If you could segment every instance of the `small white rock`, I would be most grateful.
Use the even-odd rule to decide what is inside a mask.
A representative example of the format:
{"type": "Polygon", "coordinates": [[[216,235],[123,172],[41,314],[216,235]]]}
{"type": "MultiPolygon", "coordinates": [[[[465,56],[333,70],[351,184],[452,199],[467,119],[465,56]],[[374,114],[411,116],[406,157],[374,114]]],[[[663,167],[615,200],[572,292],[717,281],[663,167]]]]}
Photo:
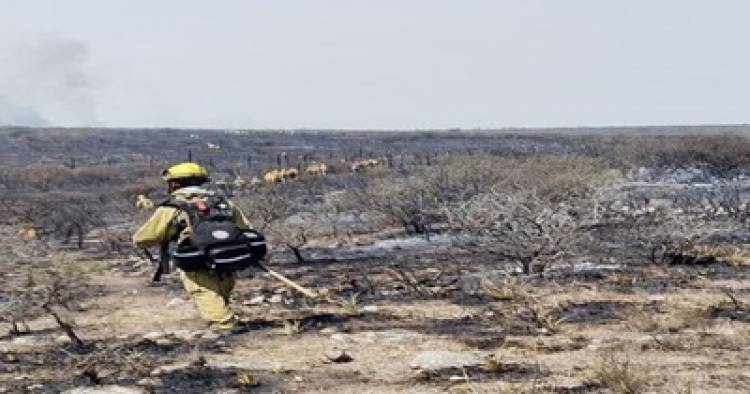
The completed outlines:
{"type": "Polygon", "coordinates": [[[19,345],[24,346],[29,345],[33,345],[36,341],[33,337],[27,336],[19,336],[21,337],[16,337],[11,340],[11,344],[14,345],[19,345]]]}
{"type": "Polygon", "coordinates": [[[145,339],[154,341],[165,336],[165,333],[160,331],[153,331],[143,335],[144,340],[145,339]]]}
{"type": "Polygon", "coordinates": [[[10,342],[8,342],[6,346],[5,344],[0,345],[0,347],[5,348],[11,351],[16,351],[20,349],[26,349],[24,348],[34,347],[35,345],[39,345],[39,340],[29,336],[24,336],[20,337],[13,338],[10,342]]]}
{"type": "Polygon", "coordinates": [[[196,331],[182,330],[175,330],[170,333],[173,337],[183,341],[189,341],[195,339],[199,337],[201,333],[196,331]]]}
{"type": "Polygon", "coordinates": [[[224,341],[222,340],[218,340],[213,343],[218,347],[224,347],[228,344],[224,341]]]}
{"type": "Polygon", "coordinates": [[[169,346],[174,345],[175,342],[172,340],[165,338],[159,338],[154,341],[158,346],[169,346]]]}
{"type": "Polygon", "coordinates": [[[57,336],[54,340],[55,344],[60,345],[66,345],[72,343],[72,340],[66,335],[59,335],[61,336],[57,336]]]}
{"type": "Polygon", "coordinates": [[[221,334],[215,331],[209,330],[202,333],[201,338],[211,341],[221,338],[221,334]]]}
{"type": "Polygon", "coordinates": [[[369,305],[362,307],[362,309],[363,312],[371,313],[375,313],[379,311],[379,307],[375,305],[369,305]]]}
{"type": "Polygon", "coordinates": [[[185,303],[185,300],[184,300],[180,298],[176,297],[167,302],[166,306],[171,307],[180,305],[185,303]]]}
{"type": "Polygon", "coordinates": [[[190,367],[188,363],[178,363],[180,364],[167,365],[163,365],[158,367],[151,371],[150,376],[152,377],[156,377],[171,373],[172,372],[190,367]]]}
{"type": "Polygon", "coordinates": [[[263,295],[258,295],[245,302],[246,305],[257,305],[262,304],[265,300],[265,296],[263,295]]]}
{"type": "Polygon", "coordinates": [[[320,330],[320,334],[327,335],[331,334],[335,334],[339,331],[334,327],[327,327],[320,330]]]}
{"type": "Polygon", "coordinates": [[[283,297],[279,294],[276,294],[269,298],[269,302],[273,304],[277,304],[282,302],[283,301],[283,297]]]}
{"type": "Polygon", "coordinates": [[[142,386],[156,386],[161,384],[161,379],[155,378],[144,378],[136,382],[137,385],[142,386]]]}

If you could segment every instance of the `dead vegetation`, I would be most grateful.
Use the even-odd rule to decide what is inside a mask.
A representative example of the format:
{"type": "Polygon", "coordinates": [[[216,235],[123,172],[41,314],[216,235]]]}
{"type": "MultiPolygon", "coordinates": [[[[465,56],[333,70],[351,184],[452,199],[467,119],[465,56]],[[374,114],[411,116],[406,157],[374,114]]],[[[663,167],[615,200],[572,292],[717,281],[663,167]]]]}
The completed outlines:
{"type": "MultiPolygon", "coordinates": [[[[650,136],[641,141],[625,136],[479,136],[483,149],[428,150],[423,137],[374,142],[369,153],[358,145],[336,145],[316,155],[285,149],[284,163],[272,138],[260,132],[249,146],[265,146],[268,151],[239,152],[242,146],[231,138],[211,138],[226,158],[196,147],[192,154],[212,159],[212,171],[227,179],[260,177],[262,169],[284,166],[327,170],[300,172],[290,182],[241,184],[234,199],[274,246],[268,264],[278,267],[306,286],[330,290],[318,300],[304,299],[259,275],[241,281],[234,300],[252,331],[232,337],[210,337],[189,318],[193,312],[175,281],[156,287],[145,287],[149,273],[127,247],[129,231],[146,215],[133,204],[139,194],[158,202],[164,193],[156,176],[161,163],[141,155],[138,162],[91,163],[81,157],[49,156],[58,162],[2,171],[0,185],[7,192],[5,230],[14,241],[4,251],[0,316],[9,334],[0,341],[0,379],[14,375],[29,377],[9,383],[9,391],[30,391],[35,383],[52,392],[82,385],[121,384],[156,391],[206,392],[224,390],[361,392],[382,386],[384,391],[553,392],[605,391],[631,393],[690,386],[705,391],[749,387],[743,377],[748,336],[746,234],[748,179],[742,177],[749,144],[742,136],[650,136]],[[461,361],[415,375],[408,363],[418,355],[435,349],[447,349],[461,361]],[[350,165],[370,158],[379,162],[363,171],[352,171],[350,165]],[[20,229],[34,229],[33,236],[21,237],[20,229]],[[413,151],[387,151],[397,145],[413,151]],[[698,377],[689,376],[697,369],[706,372],[698,377]]],[[[464,137],[431,136],[450,146],[464,137]]],[[[42,138],[32,132],[30,144],[42,138]]]]}
{"type": "Polygon", "coordinates": [[[60,253],[45,261],[38,261],[28,265],[23,269],[19,269],[12,273],[15,279],[6,283],[0,295],[4,301],[0,310],[0,318],[10,326],[9,334],[14,335],[29,334],[30,330],[27,322],[42,316],[50,316],[76,346],[83,347],[84,343],[75,330],[74,323],[70,317],[71,312],[78,308],[77,303],[87,296],[86,289],[82,287],[85,281],[86,273],[74,259],[66,254],[60,253]]]}
{"type": "Polygon", "coordinates": [[[624,394],[638,394],[646,391],[648,387],[648,375],[643,369],[635,365],[629,360],[622,360],[613,355],[604,357],[593,371],[594,375],[593,377],[596,382],[615,393],[624,394]]]}

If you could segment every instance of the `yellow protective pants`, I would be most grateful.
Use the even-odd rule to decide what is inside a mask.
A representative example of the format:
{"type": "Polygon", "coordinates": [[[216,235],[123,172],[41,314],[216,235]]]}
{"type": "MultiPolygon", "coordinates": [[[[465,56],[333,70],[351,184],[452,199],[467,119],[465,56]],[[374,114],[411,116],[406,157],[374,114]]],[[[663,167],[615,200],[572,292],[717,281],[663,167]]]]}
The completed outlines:
{"type": "Polygon", "coordinates": [[[189,272],[181,271],[180,275],[185,288],[192,297],[202,317],[208,321],[210,326],[214,328],[225,329],[230,329],[234,327],[237,322],[237,318],[231,310],[229,306],[229,296],[235,285],[235,278],[233,274],[220,274],[210,271],[199,271],[189,272]]]}

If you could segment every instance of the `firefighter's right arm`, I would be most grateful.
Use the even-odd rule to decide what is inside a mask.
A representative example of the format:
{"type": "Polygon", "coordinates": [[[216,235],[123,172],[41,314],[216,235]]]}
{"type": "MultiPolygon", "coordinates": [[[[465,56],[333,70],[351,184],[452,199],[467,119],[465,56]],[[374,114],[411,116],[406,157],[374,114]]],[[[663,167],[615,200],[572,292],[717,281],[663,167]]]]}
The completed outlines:
{"type": "Polygon", "coordinates": [[[133,243],[138,248],[145,248],[154,247],[159,245],[168,238],[170,224],[177,214],[177,210],[172,207],[162,207],[157,208],[152,215],[136,232],[133,237],[133,243]]]}

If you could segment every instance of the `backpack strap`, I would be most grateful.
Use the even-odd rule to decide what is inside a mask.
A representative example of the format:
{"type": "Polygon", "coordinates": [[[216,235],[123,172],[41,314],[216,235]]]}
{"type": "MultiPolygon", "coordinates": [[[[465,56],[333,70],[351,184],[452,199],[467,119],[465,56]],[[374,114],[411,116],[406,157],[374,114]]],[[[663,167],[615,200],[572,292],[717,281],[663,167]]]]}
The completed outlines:
{"type": "Polygon", "coordinates": [[[176,208],[180,210],[187,211],[189,208],[189,202],[179,200],[172,198],[165,200],[158,204],[158,206],[169,207],[171,207],[176,208]]]}
{"type": "Polygon", "coordinates": [[[178,212],[183,212],[186,214],[188,222],[187,223],[181,222],[179,214],[174,217],[170,223],[170,227],[175,230],[174,235],[167,241],[172,242],[176,242],[183,231],[188,227],[192,225],[195,221],[194,215],[196,214],[192,205],[188,202],[170,198],[160,203],[159,206],[166,207],[170,207],[178,210],[178,212]]]}

